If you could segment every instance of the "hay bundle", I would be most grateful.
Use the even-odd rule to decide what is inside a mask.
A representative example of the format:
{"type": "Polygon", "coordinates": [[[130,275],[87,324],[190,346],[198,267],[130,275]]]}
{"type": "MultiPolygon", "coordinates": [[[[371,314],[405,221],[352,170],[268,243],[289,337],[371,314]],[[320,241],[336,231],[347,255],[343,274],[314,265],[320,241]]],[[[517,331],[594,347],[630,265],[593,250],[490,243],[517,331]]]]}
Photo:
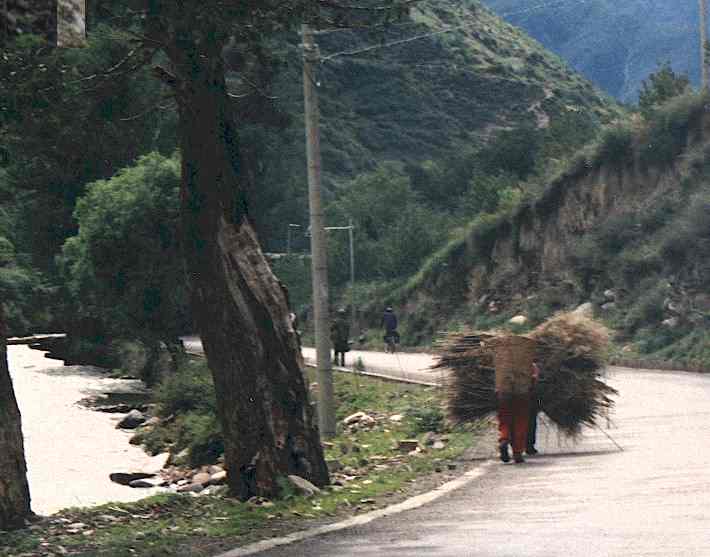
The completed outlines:
{"type": "MultiPolygon", "coordinates": [[[[541,369],[541,377],[533,394],[540,399],[542,411],[566,434],[576,436],[584,425],[595,426],[599,418],[606,416],[615,403],[611,397],[619,393],[602,380],[609,335],[605,327],[591,319],[572,313],[565,313],[552,318],[533,331],[528,337],[536,341],[538,346],[536,357],[541,369]]],[[[452,371],[447,387],[448,409],[451,420],[460,423],[471,422],[488,416],[496,412],[494,355],[491,340],[504,336],[500,333],[449,333],[436,344],[441,357],[434,369],[446,368],[452,371]]]]}

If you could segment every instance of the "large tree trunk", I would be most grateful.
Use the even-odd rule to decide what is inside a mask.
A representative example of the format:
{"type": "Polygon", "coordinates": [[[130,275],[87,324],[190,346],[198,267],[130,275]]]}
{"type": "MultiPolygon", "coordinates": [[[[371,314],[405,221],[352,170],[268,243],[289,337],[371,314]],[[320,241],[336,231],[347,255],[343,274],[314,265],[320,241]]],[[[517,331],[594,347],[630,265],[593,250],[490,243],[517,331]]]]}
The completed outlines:
{"type": "Polygon", "coordinates": [[[195,55],[190,60],[191,75],[179,75],[180,82],[174,84],[179,102],[182,157],[182,212],[187,263],[193,290],[193,310],[216,387],[219,416],[224,436],[230,493],[246,498],[256,495],[272,496],[278,493],[278,478],[290,474],[299,475],[320,486],[328,483],[328,474],[317,430],[313,421],[303,374],[299,366],[297,339],[289,319],[285,292],[269,267],[246,215],[239,184],[237,138],[225,84],[224,68],[218,50],[216,56],[203,57],[195,55]]]}
{"type": "Polygon", "coordinates": [[[25,519],[31,516],[29,489],[26,476],[26,466],[21,425],[21,418],[8,368],[7,353],[6,330],[3,310],[0,304],[0,530],[24,527],[25,519]]]}

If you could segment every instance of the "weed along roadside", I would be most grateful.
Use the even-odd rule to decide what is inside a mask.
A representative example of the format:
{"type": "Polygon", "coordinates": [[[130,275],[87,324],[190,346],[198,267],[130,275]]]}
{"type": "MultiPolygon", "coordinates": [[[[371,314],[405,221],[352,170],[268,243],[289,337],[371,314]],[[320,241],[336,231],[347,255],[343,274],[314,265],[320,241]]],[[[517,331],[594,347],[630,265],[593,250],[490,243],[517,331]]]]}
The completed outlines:
{"type": "MultiPolygon", "coordinates": [[[[1,535],[0,556],[86,555],[128,556],[190,555],[207,556],[242,545],[333,522],[380,508],[433,488],[464,472],[463,454],[486,431],[484,426],[465,429],[451,428],[444,419],[442,392],[437,388],[396,383],[368,377],[335,373],[338,428],[337,436],[324,445],[332,483],[322,490],[289,478],[281,479],[282,497],[273,501],[254,497],[248,503],[229,498],[219,488],[206,495],[194,493],[165,493],[130,504],[111,504],[89,509],[70,509],[40,520],[27,531],[1,535]]],[[[211,397],[209,373],[203,360],[197,360],[158,391],[158,417],[169,411],[172,417],[153,421],[156,425],[142,430],[138,437],[152,452],[163,451],[165,444],[173,443],[181,454],[182,464],[175,464],[173,469],[208,465],[219,460],[219,434],[207,422],[211,397]]]]}

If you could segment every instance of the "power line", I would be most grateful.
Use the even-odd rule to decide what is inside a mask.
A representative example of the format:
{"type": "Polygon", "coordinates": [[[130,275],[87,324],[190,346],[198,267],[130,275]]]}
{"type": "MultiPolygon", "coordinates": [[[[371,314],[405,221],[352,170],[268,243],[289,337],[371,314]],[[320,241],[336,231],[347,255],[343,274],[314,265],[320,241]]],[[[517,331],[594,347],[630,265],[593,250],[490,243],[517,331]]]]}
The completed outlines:
{"type": "MultiPolygon", "coordinates": [[[[361,48],[353,50],[337,52],[322,58],[320,62],[324,63],[336,58],[343,56],[355,56],[377,50],[398,46],[420,40],[468,28],[481,23],[477,20],[462,25],[454,26],[424,34],[408,38],[361,48]]],[[[600,0],[558,0],[558,1],[545,4],[540,4],[524,10],[502,14],[497,14],[499,18],[504,18],[528,13],[548,7],[560,6],[571,3],[578,5],[593,2],[597,2],[600,0]]],[[[421,25],[421,23],[414,22],[410,25],[421,25]]]]}

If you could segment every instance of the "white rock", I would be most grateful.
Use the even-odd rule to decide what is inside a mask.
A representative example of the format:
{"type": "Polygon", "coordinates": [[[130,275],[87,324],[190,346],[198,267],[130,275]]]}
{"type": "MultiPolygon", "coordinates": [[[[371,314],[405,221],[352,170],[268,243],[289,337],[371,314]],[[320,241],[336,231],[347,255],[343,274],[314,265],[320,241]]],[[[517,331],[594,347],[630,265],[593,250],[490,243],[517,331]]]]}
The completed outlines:
{"type": "Polygon", "coordinates": [[[612,301],[616,300],[616,293],[615,291],[611,289],[606,289],[603,294],[606,299],[612,301]]]}
{"type": "Polygon", "coordinates": [[[116,428],[127,429],[134,429],[143,424],[147,419],[145,415],[137,410],[132,410],[117,424],[116,428]]]}
{"type": "Polygon", "coordinates": [[[519,315],[515,316],[509,320],[510,323],[516,325],[524,325],[528,322],[528,318],[526,316],[522,315],[519,315]]]}
{"type": "Polygon", "coordinates": [[[590,301],[581,305],[575,309],[573,313],[587,317],[593,317],[594,311],[594,306],[590,301]]]}
{"type": "Polygon", "coordinates": [[[680,319],[676,317],[672,317],[663,321],[662,324],[664,326],[673,329],[678,327],[680,323],[680,319]]]}
{"type": "Polygon", "coordinates": [[[392,422],[397,423],[401,422],[404,418],[404,416],[400,414],[396,414],[391,416],[390,415],[389,420],[392,422]]]}
{"type": "Polygon", "coordinates": [[[320,489],[307,480],[298,476],[294,475],[286,476],[295,489],[299,494],[307,497],[311,497],[322,492],[320,489]]]}
{"type": "Polygon", "coordinates": [[[227,472],[223,470],[215,473],[211,475],[209,481],[209,485],[224,485],[227,481],[227,472]]]}
{"type": "Polygon", "coordinates": [[[347,417],[342,421],[346,425],[352,425],[352,424],[360,422],[363,418],[367,416],[366,412],[359,411],[347,417]]]}

